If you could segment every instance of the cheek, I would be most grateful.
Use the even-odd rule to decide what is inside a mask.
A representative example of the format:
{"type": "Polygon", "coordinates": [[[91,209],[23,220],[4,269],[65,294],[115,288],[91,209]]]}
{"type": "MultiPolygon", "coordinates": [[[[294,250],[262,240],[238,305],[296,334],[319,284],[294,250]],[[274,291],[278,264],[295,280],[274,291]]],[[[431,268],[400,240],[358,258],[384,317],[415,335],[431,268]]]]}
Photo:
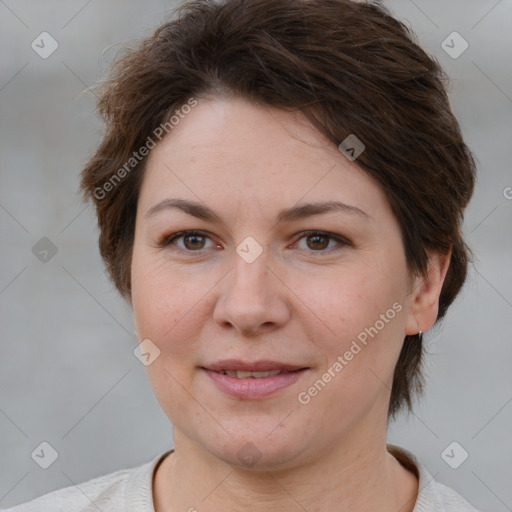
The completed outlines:
{"type": "MultiPolygon", "coordinates": [[[[151,260],[134,257],[132,277],[132,304],[138,332],[140,339],[150,339],[160,350],[159,356],[146,369],[147,375],[156,398],[167,415],[173,421],[178,421],[184,411],[189,410],[191,406],[190,396],[186,390],[190,389],[194,367],[198,363],[195,359],[200,350],[197,344],[198,334],[197,308],[201,307],[195,296],[193,283],[174,274],[166,273],[164,266],[151,260]]],[[[203,290],[198,297],[205,295],[203,290]]]]}
{"type": "Polygon", "coordinates": [[[305,302],[311,311],[313,316],[318,319],[318,332],[322,330],[330,335],[325,339],[332,340],[333,346],[350,344],[358,335],[378,322],[378,330],[389,331],[390,324],[397,324],[400,316],[397,312],[398,307],[393,308],[393,304],[400,301],[402,295],[400,287],[396,285],[398,278],[392,281],[384,279],[378,274],[349,272],[336,276],[331,276],[327,286],[308,286],[300,291],[300,296],[306,298],[305,302]],[[380,329],[381,325],[380,317],[382,313],[389,322],[385,322],[385,329],[380,329]]]}
{"type": "Polygon", "coordinates": [[[165,266],[149,256],[135,250],[132,261],[132,305],[138,333],[141,339],[149,338],[162,350],[166,350],[165,340],[174,337],[174,332],[182,320],[187,318],[187,311],[191,309],[187,302],[190,295],[190,285],[186,292],[180,278],[175,274],[173,279],[169,279],[165,266]]]}
{"type": "Polygon", "coordinates": [[[342,394],[348,401],[371,399],[383,386],[382,382],[391,382],[394,368],[403,340],[404,312],[402,281],[405,275],[400,269],[383,269],[375,264],[349,272],[341,272],[322,287],[309,286],[301,292],[303,297],[309,297],[307,303],[320,321],[314,322],[318,347],[326,356],[324,371],[331,370],[336,376],[331,395],[325,399],[337,401],[342,394]],[[339,371],[332,367],[341,355],[343,369],[339,371]]]}
{"type": "Polygon", "coordinates": [[[146,281],[133,302],[133,306],[138,332],[141,339],[148,338],[159,347],[160,351],[164,354],[172,353],[174,357],[184,357],[193,353],[194,343],[194,326],[197,326],[197,321],[194,321],[194,307],[189,302],[183,292],[178,289],[170,291],[168,286],[158,283],[153,283],[146,281]]]}
{"type": "Polygon", "coordinates": [[[148,338],[158,346],[163,357],[161,361],[175,372],[185,377],[186,368],[190,370],[198,361],[201,351],[201,333],[212,314],[209,290],[213,289],[218,279],[216,274],[200,272],[195,269],[177,269],[159,256],[134,254],[132,265],[132,305],[140,339],[148,338]]]}

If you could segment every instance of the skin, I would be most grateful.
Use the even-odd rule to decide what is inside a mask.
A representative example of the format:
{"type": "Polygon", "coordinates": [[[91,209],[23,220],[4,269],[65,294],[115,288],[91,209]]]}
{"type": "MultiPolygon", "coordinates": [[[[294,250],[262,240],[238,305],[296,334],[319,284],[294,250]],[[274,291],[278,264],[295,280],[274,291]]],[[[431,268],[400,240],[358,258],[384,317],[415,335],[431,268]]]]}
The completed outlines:
{"type": "Polygon", "coordinates": [[[417,478],[386,451],[387,411],[393,372],[405,335],[429,330],[437,316],[439,295],[451,255],[431,254],[429,274],[412,277],[408,272],[398,224],[385,195],[375,180],[343,155],[299,114],[254,105],[236,97],[200,101],[150,153],[138,202],[132,265],[132,303],[138,340],[150,339],[161,352],[146,370],[157,399],[173,425],[175,450],[158,468],[152,485],[156,512],[241,510],[248,511],[333,510],[368,511],[412,511],[418,490],[417,478]],[[249,360],[270,359],[310,368],[296,383],[262,400],[243,400],[226,395],[216,387],[199,366],[226,358],[249,360]],[[324,374],[365,328],[372,326],[397,302],[403,307],[307,405],[296,398],[324,374]],[[364,210],[369,218],[340,210],[277,225],[277,213],[298,203],[337,200],[364,210]],[[149,209],[168,197],[203,202],[223,219],[222,224],[201,220],[177,209],[165,209],[146,217],[149,209]],[[254,262],[248,264],[235,250],[250,235],[264,250],[254,262]],[[162,248],[158,243],[168,235],[193,228],[206,232],[197,239],[181,238],[162,248]],[[237,453],[250,441],[261,456],[251,468],[239,461],[237,453]],[[305,230],[324,231],[348,239],[344,245],[333,237],[310,238],[305,230]]]}

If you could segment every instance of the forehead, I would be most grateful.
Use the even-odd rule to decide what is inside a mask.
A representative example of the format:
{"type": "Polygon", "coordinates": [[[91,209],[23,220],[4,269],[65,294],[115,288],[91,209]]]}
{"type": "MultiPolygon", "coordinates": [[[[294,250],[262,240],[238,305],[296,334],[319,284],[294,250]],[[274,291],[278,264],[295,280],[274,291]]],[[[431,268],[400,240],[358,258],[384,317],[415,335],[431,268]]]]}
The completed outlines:
{"type": "Polygon", "coordinates": [[[279,109],[258,106],[241,99],[220,99],[212,101],[199,101],[152,151],[148,159],[142,188],[139,200],[146,209],[170,196],[187,198],[228,209],[229,207],[248,208],[256,201],[260,208],[281,210],[283,206],[290,206],[298,202],[343,201],[365,210],[385,208],[387,201],[381,188],[373,178],[339,152],[338,148],[313,127],[300,112],[290,113],[279,109]]]}

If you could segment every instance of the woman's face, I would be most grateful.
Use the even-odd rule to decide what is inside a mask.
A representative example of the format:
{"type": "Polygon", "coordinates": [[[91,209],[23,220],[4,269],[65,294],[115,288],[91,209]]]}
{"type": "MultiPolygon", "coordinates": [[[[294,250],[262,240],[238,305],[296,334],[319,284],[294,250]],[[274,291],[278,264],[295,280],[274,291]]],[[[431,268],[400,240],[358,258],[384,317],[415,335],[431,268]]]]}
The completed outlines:
{"type": "Polygon", "coordinates": [[[393,370],[405,335],[418,332],[399,226],[379,185],[297,114],[256,106],[239,99],[211,101],[199,101],[149,155],[138,204],[132,267],[132,298],[137,334],[154,361],[146,367],[157,399],[178,433],[228,463],[275,468],[307,461],[331,452],[349,439],[384,435],[393,370]],[[225,376],[220,370],[287,370],[276,376],[256,377],[233,373],[225,376]],[[301,205],[340,202],[340,207],[315,214],[301,205]],[[171,200],[198,204],[198,208],[170,206],[171,200]],[[171,234],[194,229],[196,234],[171,239],[171,234]],[[207,208],[213,218],[201,215],[207,208]]]}

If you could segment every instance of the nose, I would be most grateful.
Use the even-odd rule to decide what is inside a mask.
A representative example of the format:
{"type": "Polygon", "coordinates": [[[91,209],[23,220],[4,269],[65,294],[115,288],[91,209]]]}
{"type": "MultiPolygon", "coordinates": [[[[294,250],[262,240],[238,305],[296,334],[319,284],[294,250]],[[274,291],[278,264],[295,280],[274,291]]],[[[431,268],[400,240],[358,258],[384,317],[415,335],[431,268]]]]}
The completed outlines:
{"type": "Polygon", "coordinates": [[[288,298],[289,290],[283,282],[285,280],[274,270],[268,267],[267,253],[263,252],[256,260],[249,263],[236,253],[234,257],[234,267],[222,282],[218,299],[215,305],[213,316],[215,322],[221,326],[234,328],[241,334],[247,336],[254,336],[274,330],[285,324],[290,316],[290,311],[288,298]]]}

